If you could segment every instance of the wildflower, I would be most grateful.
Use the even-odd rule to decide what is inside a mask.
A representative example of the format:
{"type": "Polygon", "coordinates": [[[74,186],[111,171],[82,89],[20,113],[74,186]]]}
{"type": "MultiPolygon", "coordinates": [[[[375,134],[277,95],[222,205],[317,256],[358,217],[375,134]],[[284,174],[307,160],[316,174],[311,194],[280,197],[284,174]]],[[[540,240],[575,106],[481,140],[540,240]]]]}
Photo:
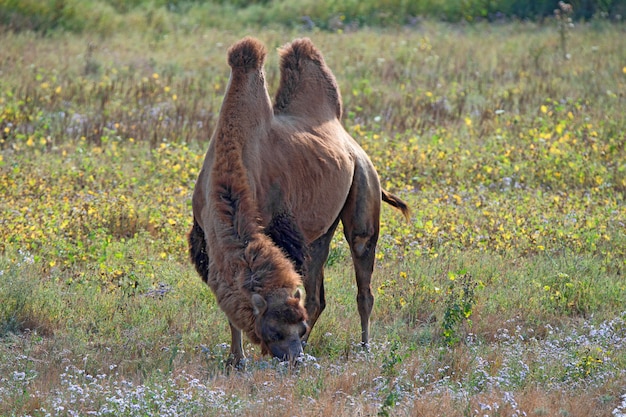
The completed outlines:
{"type": "Polygon", "coordinates": [[[22,381],[26,379],[26,375],[25,372],[21,372],[15,371],[13,373],[13,379],[16,381],[22,381]]]}

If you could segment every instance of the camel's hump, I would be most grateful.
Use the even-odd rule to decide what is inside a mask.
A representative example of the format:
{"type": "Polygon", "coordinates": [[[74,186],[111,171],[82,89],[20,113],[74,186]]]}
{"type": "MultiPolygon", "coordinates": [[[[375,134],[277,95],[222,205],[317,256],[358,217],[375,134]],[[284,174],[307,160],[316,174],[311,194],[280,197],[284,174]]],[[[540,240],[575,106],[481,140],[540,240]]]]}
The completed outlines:
{"type": "Polygon", "coordinates": [[[263,65],[267,52],[266,47],[257,39],[250,37],[246,37],[230,47],[228,51],[228,62],[231,68],[254,69],[260,69],[263,65]]]}
{"type": "Polygon", "coordinates": [[[309,38],[300,38],[286,45],[279,50],[281,57],[283,66],[287,67],[296,68],[301,60],[306,59],[322,63],[323,59],[322,55],[309,38]]]}

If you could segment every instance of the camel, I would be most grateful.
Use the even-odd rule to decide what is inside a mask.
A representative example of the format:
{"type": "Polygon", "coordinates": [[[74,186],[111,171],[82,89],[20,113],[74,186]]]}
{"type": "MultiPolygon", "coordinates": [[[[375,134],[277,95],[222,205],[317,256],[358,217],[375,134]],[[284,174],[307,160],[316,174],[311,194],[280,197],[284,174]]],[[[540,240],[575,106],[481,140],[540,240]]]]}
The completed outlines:
{"type": "Polygon", "coordinates": [[[325,307],[324,268],[332,238],[340,220],[351,252],[357,283],[357,302],[361,323],[361,342],[365,347],[369,342],[369,322],[374,300],[371,285],[379,228],[381,200],[398,209],[409,219],[410,212],[405,202],[381,188],[377,172],[366,153],[341,125],[342,101],[336,80],[317,48],[308,38],[297,39],[279,49],[281,78],[273,107],[267,90],[263,65],[268,51],[260,41],[248,36],[231,46],[227,54],[231,72],[216,127],[193,193],[193,225],[188,237],[190,256],[199,274],[216,295],[217,302],[228,318],[231,331],[230,365],[237,366],[245,358],[242,341],[242,331],[254,343],[261,345],[262,353],[292,361],[304,352],[302,346],[325,307]],[[303,304],[300,285],[306,290],[303,304]]]}

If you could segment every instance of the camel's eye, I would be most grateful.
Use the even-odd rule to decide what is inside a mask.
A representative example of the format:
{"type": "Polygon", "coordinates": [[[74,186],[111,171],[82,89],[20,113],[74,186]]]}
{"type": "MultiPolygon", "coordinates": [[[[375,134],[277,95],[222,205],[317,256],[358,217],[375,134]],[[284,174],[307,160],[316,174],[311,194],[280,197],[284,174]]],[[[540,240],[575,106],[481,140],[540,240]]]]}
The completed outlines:
{"type": "Polygon", "coordinates": [[[277,329],[269,326],[265,327],[264,338],[267,342],[275,342],[283,340],[284,338],[283,334],[277,329]]]}
{"type": "Polygon", "coordinates": [[[284,339],[283,335],[281,333],[277,332],[271,332],[270,335],[270,340],[274,342],[280,341],[284,339]]]}

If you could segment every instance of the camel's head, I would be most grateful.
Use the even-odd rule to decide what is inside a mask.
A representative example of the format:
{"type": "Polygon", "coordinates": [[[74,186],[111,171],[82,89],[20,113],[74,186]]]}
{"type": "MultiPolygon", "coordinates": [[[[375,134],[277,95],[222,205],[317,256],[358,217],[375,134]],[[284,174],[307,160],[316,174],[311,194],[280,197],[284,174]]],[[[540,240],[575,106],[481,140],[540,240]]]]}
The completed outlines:
{"type": "Polygon", "coordinates": [[[252,294],[252,301],[256,318],[255,333],[261,341],[262,353],[267,354],[271,353],[276,358],[292,362],[303,353],[302,344],[302,338],[308,331],[306,311],[302,305],[300,291],[296,290],[295,294],[291,295],[282,290],[264,297],[256,293],[252,294]]]}

